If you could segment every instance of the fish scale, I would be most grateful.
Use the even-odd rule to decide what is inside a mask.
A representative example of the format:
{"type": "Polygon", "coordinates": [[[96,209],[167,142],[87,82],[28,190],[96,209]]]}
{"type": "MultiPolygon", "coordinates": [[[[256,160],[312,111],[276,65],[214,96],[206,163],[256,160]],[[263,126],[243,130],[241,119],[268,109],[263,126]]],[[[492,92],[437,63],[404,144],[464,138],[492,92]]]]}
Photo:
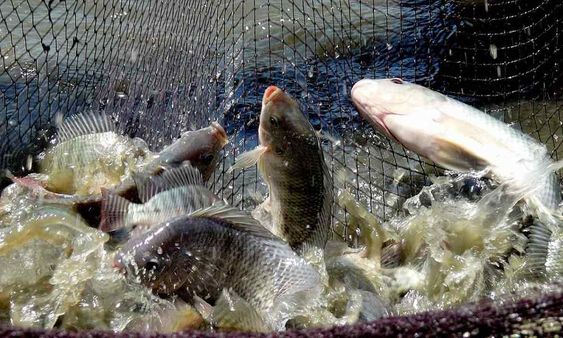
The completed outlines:
{"type": "Polygon", "coordinates": [[[297,252],[303,255],[316,248],[324,249],[327,241],[331,234],[331,215],[333,199],[333,189],[332,180],[325,162],[323,152],[315,131],[295,100],[276,86],[271,86],[266,89],[263,98],[259,130],[260,145],[255,149],[240,155],[229,170],[236,168],[245,168],[257,163],[260,173],[269,188],[269,198],[257,209],[271,215],[271,219],[263,219],[264,225],[286,241],[297,252]]]}
{"type": "MultiPolygon", "coordinates": [[[[247,223],[235,224],[220,218],[202,215],[197,217],[189,216],[177,218],[147,232],[142,235],[127,242],[117,256],[117,263],[126,266],[132,264],[131,257],[140,269],[140,280],[159,294],[177,294],[187,301],[192,303],[197,296],[212,304],[217,300],[223,290],[230,290],[260,312],[266,319],[277,303],[284,301],[291,294],[316,287],[319,282],[317,271],[295,254],[287,244],[277,238],[249,217],[247,223]],[[148,263],[157,264],[156,273],[150,275],[144,270],[148,263]]],[[[226,212],[242,215],[241,211],[229,207],[221,206],[226,212]]]]}
{"type": "MultiPolygon", "coordinates": [[[[281,221],[280,226],[285,237],[292,246],[296,246],[304,242],[326,242],[328,235],[327,222],[322,217],[325,200],[330,197],[329,193],[324,184],[325,170],[322,156],[319,156],[318,147],[312,146],[301,146],[291,150],[295,158],[309,159],[307,161],[291,160],[279,167],[275,175],[265,176],[270,188],[270,201],[279,201],[279,204],[273,202],[272,213],[274,218],[281,221]]],[[[271,172],[266,163],[261,166],[263,172],[271,172]]]]}

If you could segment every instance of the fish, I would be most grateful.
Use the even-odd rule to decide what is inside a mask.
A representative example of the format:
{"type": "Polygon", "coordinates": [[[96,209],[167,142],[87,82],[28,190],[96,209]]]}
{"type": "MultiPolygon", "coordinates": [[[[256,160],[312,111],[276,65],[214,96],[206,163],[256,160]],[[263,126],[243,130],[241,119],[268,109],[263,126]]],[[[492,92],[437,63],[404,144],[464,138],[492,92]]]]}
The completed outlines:
{"type": "Polygon", "coordinates": [[[83,195],[100,194],[100,188],[119,184],[124,176],[134,169],[150,155],[144,143],[119,134],[116,126],[107,115],[96,113],[85,113],[70,117],[59,126],[57,134],[57,143],[48,149],[39,157],[40,173],[49,175],[45,185],[47,190],[57,193],[83,195]]]}
{"type": "Polygon", "coordinates": [[[228,138],[224,128],[216,121],[211,123],[208,127],[193,131],[188,131],[182,134],[180,138],[171,144],[162,149],[149,167],[163,166],[166,167],[177,167],[188,161],[201,172],[204,181],[208,181],[215,169],[217,164],[221,157],[220,152],[228,143],[228,138]]]}
{"type": "Polygon", "coordinates": [[[331,234],[331,216],[333,200],[332,179],[327,168],[318,135],[300,109],[298,103],[289,95],[276,86],[270,86],[264,92],[260,116],[259,133],[260,144],[254,149],[239,156],[230,170],[246,168],[256,164],[261,175],[268,185],[269,196],[262,205],[266,210],[270,210],[273,224],[272,231],[285,240],[295,250],[302,253],[312,248],[323,249],[331,234]]]}
{"type": "MultiPolygon", "coordinates": [[[[288,315],[287,304],[293,300],[300,301],[317,288],[320,278],[316,270],[303,259],[293,252],[289,246],[262,226],[247,213],[231,206],[213,204],[188,215],[174,218],[127,241],[117,254],[114,263],[116,268],[153,290],[154,293],[162,297],[178,296],[189,304],[202,304],[201,300],[212,305],[214,314],[227,312],[232,316],[233,312],[220,306],[230,302],[222,300],[226,291],[229,295],[235,295],[247,303],[243,308],[253,308],[258,314],[255,324],[247,324],[251,328],[264,328],[265,322],[268,329],[282,329],[288,315]]],[[[229,319],[230,323],[237,322],[229,319]]],[[[244,312],[242,316],[250,313],[244,312]]]]}
{"type": "Polygon", "coordinates": [[[545,251],[549,243],[542,234],[546,231],[552,232],[561,227],[561,216],[557,210],[561,201],[561,190],[554,166],[545,146],[531,137],[483,112],[478,109],[422,86],[404,81],[398,78],[389,79],[363,79],[356,83],[351,90],[351,99],[361,116],[384,135],[418,154],[431,160],[444,168],[460,172],[479,171],[486,171],[498,182],[507,186],[514,194],[523,194],[523,199],[540,220],[537,227],[532,228],[528,252],[532,258],[531,265],[536,269],[545,265],[545,257],[537,251],[545,251]]]}
{"type": "Polygon", "coordinates": [[[145,229],[175,217],[185,215],[216,202],[222,203],[221,199],[205,187],[202,175],[196,168],[187,163],[182,167],[167,170],[158,176],[135,176],[136,184],[142,204],[133,203],[122,197],[108,190],[102,189],[101,220],[99,229],[105,232],[110,232],[122,229],[129,230],[134,227],[145,229]]]}
{"type": "MultiPolygon", "coordinates": [[[[27,188],[29,196],[43,203],[59,204],[76,207],[89,223],[96,227],[100,222],[99,212],[101,208],[102,196],[101,192],[102,188],[126,199],[135,201],[139,200],[137,185],[133,177],[154,176],[160,175],[164,170],[183,166],[187,163],[197,168],[200,172],[205,183],[214,171],[220,156],[221,151],[228,142],[227,136],[225,131],[218,122],[212,122],[210,126],[197,130],[183,133],[180,138],[156,154],[148,152],[145,160],[139,162],[137,167],[132,170],[115,185],[110,186],[117,181],[108,182],[99,186],[99,191],[90,190],[91,194],[76,194],[67,187],[61,192],[51,190],[53,179],[49,179],[49,174],[31,174],[24,177],[16,177],[7,171],[7,177],[14,183],[22,187],[27,188]]],[[[74,119],[101,119],[106,122],[97,122],[103,126],[86,127],[82,126],[85,122],[81,122],[81,128],[91,130],[114,129],[109,121],[105,121],[105,117],[95,116],[74,119]]],[[[68,137],[69,133],[65,127],[61,127],[62,133],[62,138],[68,137]]],[[[97,138],[94,136],[87,136],[91,138],[97,138]]]]}

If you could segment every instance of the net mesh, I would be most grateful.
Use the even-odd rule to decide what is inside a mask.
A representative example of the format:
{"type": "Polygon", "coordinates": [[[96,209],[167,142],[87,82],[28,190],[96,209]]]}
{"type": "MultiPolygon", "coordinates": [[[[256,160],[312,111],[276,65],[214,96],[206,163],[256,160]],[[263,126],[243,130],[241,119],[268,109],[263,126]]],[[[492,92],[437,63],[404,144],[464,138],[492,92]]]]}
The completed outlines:
{"type": "MultiPolygon", "coordinates": [[[[275,84],[297,98],[314,127],[329,136],[323,142],[332,174],[349,177],[356,198],[383,221],[395,214],[402,201],[419,191],[437,167],[380,135],[361,120],[348,98],[352,84],[363,78],[398,77],[427,86],[474,105],[528,133],[546,144],[556,160],[561,158],[563,102],[561,80],[563,5],[560,0],[332,0],[158,1],[138,0],[68,1],[6,0],[0,4],[0,149],[1,166],[19,174],[29,170],[28,155],[37,153],[45,146],[50,126],[64,117],[87,110],[103,111],[113,116],[127,134],[145,139],[153,149],[158,149],[180,135],[182,131],[208,125],[210,120],[220,120],[231,139],[222,161],[213,178],[214,189],[233,204],[250,209],[267,190],[254,170],[226,173],[235,156],[257,145],[258,118],[262,94],[268,85],[275,84]]],[[[346,225],[346,211],[337,209],[333,214],[335,225],[346,225]]]]}

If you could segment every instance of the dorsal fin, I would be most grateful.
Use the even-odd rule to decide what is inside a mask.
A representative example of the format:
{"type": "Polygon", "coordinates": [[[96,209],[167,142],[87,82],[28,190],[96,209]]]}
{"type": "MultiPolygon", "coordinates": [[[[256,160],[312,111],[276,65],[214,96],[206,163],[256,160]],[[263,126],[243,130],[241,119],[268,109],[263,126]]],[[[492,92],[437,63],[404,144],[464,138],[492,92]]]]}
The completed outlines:
{"type": "Polygon", "coordinates": [[[116,132],[117,129],[110,117],[102,113],[89,112],[72,116],[64,121],[58,128],[58,142],[63,142],[76,137],[84,135],[108,132],[116,132]]]}
{"type": "Polygon", "coordinates": [[[157,194],[178,187],[194,185],[204,186],[204,184],[202,176],[198,169],[186,163],[184,166],[167,170],[162,173],[161,175],[148,177],[140,174],[133,175],[138,191],[140,200],[144,203],[157,194]]]}
{"type": "Polygon", "coordinates": [[[216,202],[209,207],[195,211],[188,216],[193,217],[204,217],[220,219],[230,224],[231,228],[245,232],[260,237],[268,239],[280,239],[267,229],[264,227],[248,213],[231,206],[223,202],[219,203],[216,202]]]}

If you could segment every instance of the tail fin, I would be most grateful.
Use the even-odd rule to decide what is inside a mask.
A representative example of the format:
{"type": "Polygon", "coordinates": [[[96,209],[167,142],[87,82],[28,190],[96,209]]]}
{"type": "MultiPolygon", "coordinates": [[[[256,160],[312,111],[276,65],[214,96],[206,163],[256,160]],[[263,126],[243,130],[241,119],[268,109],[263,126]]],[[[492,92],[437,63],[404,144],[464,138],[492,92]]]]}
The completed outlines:
{"type": "Polygon", "coordinates": [[[114,231],[123,228],[125,225],[124,220],[127,215],[129,206],[132,203],[127,200],[113,193],[106,189],[102,188],[101,222],[100,223],[99,230],[106,232],[114,231]]]}

